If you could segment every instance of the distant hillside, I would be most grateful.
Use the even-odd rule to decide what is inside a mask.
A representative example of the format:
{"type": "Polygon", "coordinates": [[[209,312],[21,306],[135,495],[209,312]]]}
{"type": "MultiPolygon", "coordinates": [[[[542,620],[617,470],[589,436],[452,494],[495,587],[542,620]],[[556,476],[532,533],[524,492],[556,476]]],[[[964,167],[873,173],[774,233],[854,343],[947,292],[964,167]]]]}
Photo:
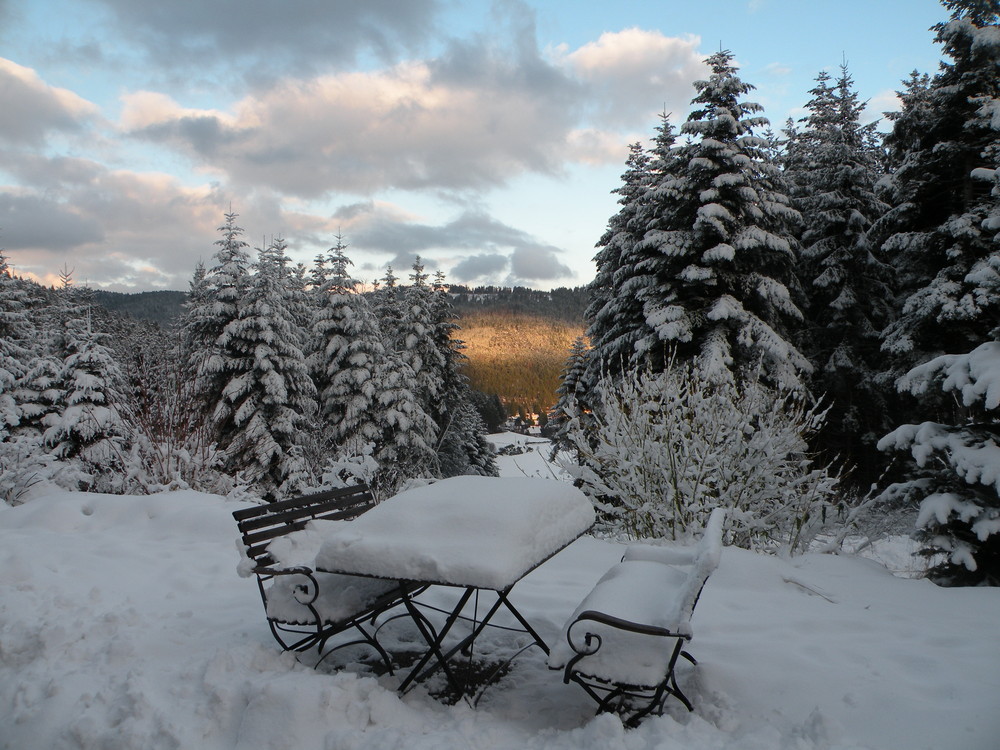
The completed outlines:
{"type": "Polygon", "coordinates": [[[548,319],[559,320],[575,324],[582,321],[589,296],[587,287],[568,288],[564,287],[546,291],[534,290],[521,287],[506,288],[498,287],[479,287],[471,288],[452,284],[450,288],[453,304],[460,314],[472,311],[487,311],[517,313],[548,319]]]}
{"type": "Polygon", "coordinates": [[[93,290],[93,301],[110,311],[129,315],[134,318],[154,322],[162,326],[167,326],[180,316],[183,304],[187,298],[187,293],[178,291],[154,291],[134,293],[123,293],[100,290],[93,290]]]}
{"type": "Polygon", "coordinates": [[[573,340],[584,333],[584,324],[500,310],[463,310],[458,336],[465,344],[465,353],[469,360],[466,370],[473,388],[488,393],[499,395],[510,413],[523,412],[544,413],[555,404],[559,380],[573,340]]]}
{"type": "MultiPolygon", "coordinates": [[[[499,395],[510,413],[544,412],[554,405],[560,376],[573,340],[584,332],[583,313],[587,297],[585,289],[556,289],[548,292],[519,288],[480,287],[475,289],[452,287],[452,299],[461,329],[457,336],[466,343],[465,353],[469,360],[466,371],[473,387],[486,393],[499,395]]],[[[109,310],[167,326],[180,316],[187,293],[176,291],[143,292],[131,294],[94,290],[94,301],[109,310]]]]}

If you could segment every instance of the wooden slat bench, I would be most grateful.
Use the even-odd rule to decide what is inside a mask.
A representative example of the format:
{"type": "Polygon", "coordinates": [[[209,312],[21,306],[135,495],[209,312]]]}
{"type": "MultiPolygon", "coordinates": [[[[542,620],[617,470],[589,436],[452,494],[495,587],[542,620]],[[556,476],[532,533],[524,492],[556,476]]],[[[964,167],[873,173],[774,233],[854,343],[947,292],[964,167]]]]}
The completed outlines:
{"type": "Polygon", "coordinates": [[[617,712],[628,726],[635,726],[649,713],[661,714],[667,697],[674,695],[691,711],[694,707],[676,683],[675,669],[679,656],[697,662],[682,646],[692,638],[691,617],[705,583],[718,564],[721,552],[725,510],[714,509],[697,546],[685,548],[638,545],[629,546],[621,562],[612,567],[586,596],[568,620],[548,659],[549,668],[563,670],[564,682],[577,681],[598,704],[598,712],[617,712]]]}
{"type": "Polygon", "coordinates": [[[240,568],[241,575],[255,575],[272,635],[284,650],[303,652],[316,648],[321,655],[330,638],[350,630],[356,631],[360,637],[347,643],[338,643],[336,648],[362,643],[373,647],[390,671],[392,666],[389,656],[377,640],[376,617],[402,602],[404,594],[413,594],[425,587],[401,582],[319,572],[311,567],[324,535],[324,526],[350,521],[374,506],[376,502],[367,485],[358,485],[243,509],[232,512],[241,534],[240,546],[243,557],[240,568]]]}

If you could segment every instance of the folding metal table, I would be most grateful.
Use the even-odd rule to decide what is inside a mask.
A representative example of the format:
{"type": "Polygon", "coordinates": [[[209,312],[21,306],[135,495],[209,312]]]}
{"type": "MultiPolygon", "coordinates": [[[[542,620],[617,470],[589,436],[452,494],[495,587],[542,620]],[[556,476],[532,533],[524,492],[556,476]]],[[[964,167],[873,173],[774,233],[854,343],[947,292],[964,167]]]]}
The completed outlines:
{"type": "Polygon", "coordinates": [[[508,611],[531,641],[514,655],[536,644],[548,655],[549,647],[509,599],[512,587],[526,575],[585,533],[595,521],[594,508],[584,494],[565,481],[523,478],[454,477],[398,494],[328,535],[316,558],[317,571],[390,579],[402,582],[402,589],[415,583],[460,589],[461,594],[440,629],[435,629],[414,598],[402,591],[403,604],[426,644],[426,649],[403,680],[398,691],[404,692],[441,669],[452,688],[459,694],[467,692],[448,663],[461,651],[468,652],[487,627],[499,627],[492,622],[499,611],[508,611]],[[462,616],[469,602],[485,590],[497,597],[481,618],[462,616]],[[444,643],[459,619],[472,620],[472,632],[446,649],[444,643]]]}

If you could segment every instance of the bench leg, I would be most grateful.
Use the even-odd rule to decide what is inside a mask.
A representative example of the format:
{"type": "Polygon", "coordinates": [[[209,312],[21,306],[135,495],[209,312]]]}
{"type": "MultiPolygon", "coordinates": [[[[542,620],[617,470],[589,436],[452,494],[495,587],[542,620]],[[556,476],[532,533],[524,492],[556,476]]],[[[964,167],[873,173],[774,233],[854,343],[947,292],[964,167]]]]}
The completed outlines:
{"type": "Polygon", "coordinates": [[[597,714],[611,712],[621,715],[624,725],[635,728],[644,718],[651,714],[662,715],[665,702],[670,696],[674,696],[690,711],[694,710],[692,703],[677,684],[675,670],[678,659],[683,656],[693,664],[697,663],[689,653],[682,650],[683,640],[677,639],[666,673],[662,681],[654,687],[645,687],[616,683],[606,683],[595,678],[589,678],[578,672],[567,674],[566,683],[571,679],[582,687],[598,704],[597,714]]]}

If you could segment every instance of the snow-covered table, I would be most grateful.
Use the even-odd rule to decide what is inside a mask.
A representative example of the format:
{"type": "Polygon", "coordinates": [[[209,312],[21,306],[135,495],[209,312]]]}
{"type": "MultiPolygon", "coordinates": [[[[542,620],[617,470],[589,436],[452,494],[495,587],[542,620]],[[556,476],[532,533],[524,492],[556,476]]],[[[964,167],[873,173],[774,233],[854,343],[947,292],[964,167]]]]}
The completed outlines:
{"type": "Polygon", "coordinates": [[[447,664],[456,652],[470,647],[502,607],[512,614],[535,643],[548,653],[547,645],[507,598],[510,591],[519,580],[587,531],[596,518],[587,496],[566,482],[523,478],[455,477],[398,494],[328,535],[316,557],[315,568],[320,571],[456,587],[464,591],[441,629],[435,630],[410,597],[404,597],[408,611],[427,642],[428,650],[399,687],[403,692],[441,667],[452,686],[462,692],[447,664]],[[475,617],[471,634],[445,653],[442,644],[472,596],[482,590],[496,592],[496,601],[482,617],[475,617]],[[424,670],[433,657],[437,663],[424,670]]]}

